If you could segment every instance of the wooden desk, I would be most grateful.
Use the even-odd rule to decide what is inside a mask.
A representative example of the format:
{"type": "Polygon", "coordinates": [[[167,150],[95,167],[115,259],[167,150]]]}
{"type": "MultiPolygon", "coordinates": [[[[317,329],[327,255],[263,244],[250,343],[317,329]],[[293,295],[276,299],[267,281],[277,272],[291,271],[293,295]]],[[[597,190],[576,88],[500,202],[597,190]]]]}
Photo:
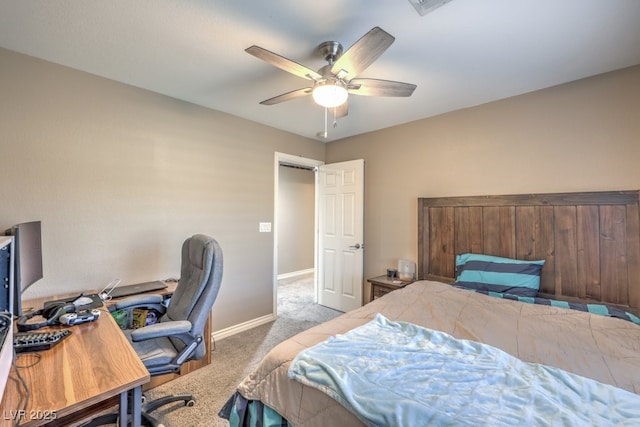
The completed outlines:
{"type": "MultiPolygon", "coordinates": [[[[203,367],[209,365],[211,362],[212,333],[211,316],[209,316],[205,329],[204,334],[205,345],[207,350],[204,357],[199,360],[193,360],[186,363],[181,367],[180,372],[161,375],[153,377],[149,382],[144,385],[143,392],[160,385],[203,367]]],[[[45,301],[61,299],[78,296],[78,292],[72,295],[66,294],[60,295],[56,295],[44,298],[29,300],[23,304],[23,310],[36,309],[41,308],[45,301]]],[[[176,288],[178,283],[171,281],[166,281],[167,288],[159,291],[150,291],[149,294],[161,294],[167,296],[172,295],[176,288]]],[[[128,297],[122,297],[107,302],[106,306],[112,305],[117,301],[128,297]]],[[[88,290],[87,293],[98,293],[100,290],[88,290]]]]}
{"type": "MultiPolygon", "coordinates": [[[[54,425],[65,425],[60,419],[120,394],[121,409],[127,406],[126,394],[130,389],[139,397],[141,386],[149,381],[150,377],[148,372],[107,309],[103,307],[100,318],[94,322],[73,326],[71,335],[51,349],[40,352],[40,361],[33,352],[17,358],[18,366],[33,364],[33,366],[18,368],[30,391],[28,406],[21,412],[25,393],[19,381],[14,367],[5,389],[1,405],[0,426],[12,426],[17,418],[20,422],[20,426],[38,426],[50,423],[54,425]]],[[[63,328],[56,326],[48,329],[63,328]]]]}

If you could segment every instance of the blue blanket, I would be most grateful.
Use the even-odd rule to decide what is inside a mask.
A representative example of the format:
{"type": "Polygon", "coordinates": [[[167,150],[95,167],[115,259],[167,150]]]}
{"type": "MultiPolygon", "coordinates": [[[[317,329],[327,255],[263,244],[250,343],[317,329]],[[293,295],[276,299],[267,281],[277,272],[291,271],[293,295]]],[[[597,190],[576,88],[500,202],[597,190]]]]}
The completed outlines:
{"type": "Polygon", "coordinates": [[[456,339],[447,334],[404,322],[393,322],[379,314],[371,322],[318,344],[299,353],[292,363],[288,373],[289,377],[324,392],[342,404],[368,426],[466,426],[547,426],[551,425],[574,426],[640,426],[640,396],[624,390],[548,366],[524,362],[494,347],[467,340],[456,339]]]}

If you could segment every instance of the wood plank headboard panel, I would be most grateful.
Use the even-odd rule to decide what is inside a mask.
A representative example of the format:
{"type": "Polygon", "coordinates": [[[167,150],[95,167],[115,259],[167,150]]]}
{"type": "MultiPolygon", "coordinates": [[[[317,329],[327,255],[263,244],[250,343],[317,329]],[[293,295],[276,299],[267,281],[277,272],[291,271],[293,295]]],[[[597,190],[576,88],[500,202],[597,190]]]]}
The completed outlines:
{"type": "Polygon", "coordinates": [[[418,277],[450,281],[454,280],[455,254],[470,252],[528,260],[545,259],[545,264],[542,273],[540,294],[555,298],[576,299],[614,304],[640,310],[640,218],[639,191],[595,192],[433,198],[418,198],[418,264],[418,277]]]}

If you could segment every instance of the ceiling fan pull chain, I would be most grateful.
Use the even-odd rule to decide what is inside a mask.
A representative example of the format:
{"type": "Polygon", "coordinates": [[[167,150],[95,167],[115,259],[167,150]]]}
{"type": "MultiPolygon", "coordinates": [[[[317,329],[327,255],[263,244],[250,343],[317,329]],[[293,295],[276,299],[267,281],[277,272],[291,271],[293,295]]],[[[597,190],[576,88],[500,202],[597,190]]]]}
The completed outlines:
{"type": "Polygon", "coordinates": [[[324,111],[324,132],[319,132],[318,131],[317,136],[325,139],[328,137],[327,122],[327,108],[325,108],[324,111]]]}
{"type": "Polygon", "coordinates": [[[324,131],[325,135],[328,135],[328,108],[325,108],[324,115],[324,131]]]}
{"type": "Polygon", "coordinates": [[[337,107],[334,107],[333,110],[333,127],[334,129],[337,128],[337,107]]]}

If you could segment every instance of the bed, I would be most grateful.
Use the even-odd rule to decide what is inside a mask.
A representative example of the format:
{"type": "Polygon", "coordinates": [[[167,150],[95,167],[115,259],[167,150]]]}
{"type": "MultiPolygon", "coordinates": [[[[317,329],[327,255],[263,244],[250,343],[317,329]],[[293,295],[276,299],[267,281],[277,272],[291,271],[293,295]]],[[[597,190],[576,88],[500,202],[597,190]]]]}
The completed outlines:
{"type": "Polygon", "coordinates": [[[301,333],[275,347],[242,383],[220,413],[234,425],[354,426],[361,425],[414,425],[416,420],[433,425],[508,425],[515,420],[524,425],[545,425],[550,419],[569,426],[586,417],[592,423],[606,425],[613,420],[619,425],[640,424],[640,215],[638,191],[431,198],[418,198],[418,281],[361,307],[301,333]],[[508,260],[507,283],[519,285],[485,289],[483,279],[473,278],[484,262],[504,268],[503,260],[508,260]],[[474,369],[482,364],[489,375],[500,375],[499,392],[488,392],[482,387],[496,384],[495,378],[464,371],[459,362],[466,358],[474,369]],[[416,394],[432,396],[433,400],[416,402],[428,410],[438,407],[436,415],[405,411],[416,394]],[[537,271],[537,286],[530,287],[528,274],[522,287],[512,272],[525,267],[537,271]],[[406,371],[415,362],[434,364],[444,349],[458,352],[441,361],[436,371],[433,366],[406,371]],[[453,387],[463,385],[470,400],[461,403],[457,389],[442,386],[449,377],[453,387]],[[432,370],[435,376],[413,386],[410,380],[432,370]],[[353,377],[338,381],[334,371],[354,371],[353,377]],[[354,392],[355,383],[372,375],[373,380],[354,392]],[[539,402],[542,388],[551,390],[550,400],[539,402]],[[499,395],[496,408],[481,411],[483,407],[499,395]],[[419,351],[405,350],[419,336],[419,351]],[[431,342],[435,352],[423,357],[431,342]],[[368,361],[369,352],[382,359],[368,361]],[[352,354],[354,348],[372,348],[352,354]],[[480,408],[480,412],[467,413],[469,408],[480,408]]]}

